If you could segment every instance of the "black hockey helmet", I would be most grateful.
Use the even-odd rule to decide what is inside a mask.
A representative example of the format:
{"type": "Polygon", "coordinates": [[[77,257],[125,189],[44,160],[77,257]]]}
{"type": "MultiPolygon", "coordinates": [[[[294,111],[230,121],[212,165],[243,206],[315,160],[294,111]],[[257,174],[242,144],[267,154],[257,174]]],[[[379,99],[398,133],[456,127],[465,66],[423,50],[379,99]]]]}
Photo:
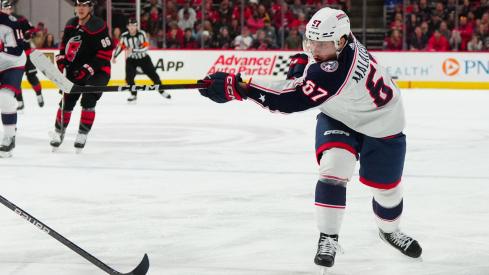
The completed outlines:
{"type": "Polygon", "coordinates": [[[8,0],[2,0],[1,5],[1,9],[11,9],[12,7],[12,5],[10,1],[8,0]]]}
{"type": "Polygon", "coordinates": [[[132,18],[131,17],[128,21],[128,25],[138,25],[138,21],[136,19],[132,18]]]}

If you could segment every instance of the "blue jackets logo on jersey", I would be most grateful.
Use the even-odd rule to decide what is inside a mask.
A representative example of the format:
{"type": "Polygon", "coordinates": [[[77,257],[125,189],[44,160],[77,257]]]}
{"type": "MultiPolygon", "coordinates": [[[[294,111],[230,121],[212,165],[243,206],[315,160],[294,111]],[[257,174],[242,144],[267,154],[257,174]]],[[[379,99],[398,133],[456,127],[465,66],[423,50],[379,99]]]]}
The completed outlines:
{"type": "Polygon", "coordinates": [[[321,69],[327,72],[332,72],[336,71],[339,65],[340,64],[336,61],[327,61],[329,62],[324,62],[320,64],[321,69]]]}

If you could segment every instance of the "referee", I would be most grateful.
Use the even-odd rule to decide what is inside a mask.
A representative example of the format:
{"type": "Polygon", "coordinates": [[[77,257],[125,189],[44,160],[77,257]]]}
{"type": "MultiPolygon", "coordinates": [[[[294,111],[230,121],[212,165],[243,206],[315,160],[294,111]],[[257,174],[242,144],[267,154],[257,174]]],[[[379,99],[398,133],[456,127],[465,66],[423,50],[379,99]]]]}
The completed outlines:
{"type": "MultiPolygon", "coordinates": [[[[121,36],[113,58],[113,63],[116,63],[116,58],[123,50],[127,50],[126,69],[126,81],[128,85],[135,85],[136,68],[140,67],[144,73],[152,80],[154,84],[162,84],[150,57],[147,54],[149,43],[145,32],[141,30],[138,30],[138,22],[134,19],[129,19],[127,29],[128,27],[128,32],[124,32],[121,36]]],[[[131,96],[127,100],[131,103],[135,103],[137,99],[137,92],[131,92],[131,96]]],[[[169,99],[172,96],[164,91],[160,91],[161,95],[169,99]]]]}

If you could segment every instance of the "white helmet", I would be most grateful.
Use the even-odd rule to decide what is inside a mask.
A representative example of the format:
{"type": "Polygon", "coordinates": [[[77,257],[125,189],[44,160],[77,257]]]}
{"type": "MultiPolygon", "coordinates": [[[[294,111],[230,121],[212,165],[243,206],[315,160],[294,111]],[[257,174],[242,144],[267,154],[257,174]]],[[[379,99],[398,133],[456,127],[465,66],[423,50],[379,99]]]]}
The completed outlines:
{"type": "Polygon", "coordinates": [[[328,7],[322,9],[315,13],[307,25],[303,41],[304,45],[304,49],[306,52],[310,52],[309,42],[310,40],[317,41],[333,41],[337,54],[339,54],[340,39],[344,36],[348,37],[350,33],[350,21],[347,15],[341,10],[332,9],[328,7]]]}

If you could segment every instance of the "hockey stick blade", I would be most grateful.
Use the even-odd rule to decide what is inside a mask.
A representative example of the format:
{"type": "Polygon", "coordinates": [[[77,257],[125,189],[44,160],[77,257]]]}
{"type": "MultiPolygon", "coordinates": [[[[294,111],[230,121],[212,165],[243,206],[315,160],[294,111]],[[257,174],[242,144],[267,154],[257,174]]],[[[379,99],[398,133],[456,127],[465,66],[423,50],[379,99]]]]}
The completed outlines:
{"type": "Polygon", "coordinates": [[[108,92],[120,92],[153,91],[160,91],[176,89],[205,89],[209,87],[209,83],[176,84],[154,85],[134,85],[112,86],[80,86],[73,83],[68,79],[51,63],[50,59],[41,52],[37,50],[33,50],[29,55],[31,60],[36,67],[50,80],[61,90],[66,93],[85,93],[108,92]]]}
{"type": "Polygon", "coordinates": [[[142,260],[136,268],[132,271],[128,273],[122,273],[115,270],[110,267],[84,250],[61,235],[34,217],[17,206],[6,199],[0,195],[0,202],[7,207],[27,221],[45,233],[52,237],[66,246],[87,260],[107,273],[111,275],[144,275],[148,272],[149,268],[149,260],[147,254],[145,254],[142,260]]]}

